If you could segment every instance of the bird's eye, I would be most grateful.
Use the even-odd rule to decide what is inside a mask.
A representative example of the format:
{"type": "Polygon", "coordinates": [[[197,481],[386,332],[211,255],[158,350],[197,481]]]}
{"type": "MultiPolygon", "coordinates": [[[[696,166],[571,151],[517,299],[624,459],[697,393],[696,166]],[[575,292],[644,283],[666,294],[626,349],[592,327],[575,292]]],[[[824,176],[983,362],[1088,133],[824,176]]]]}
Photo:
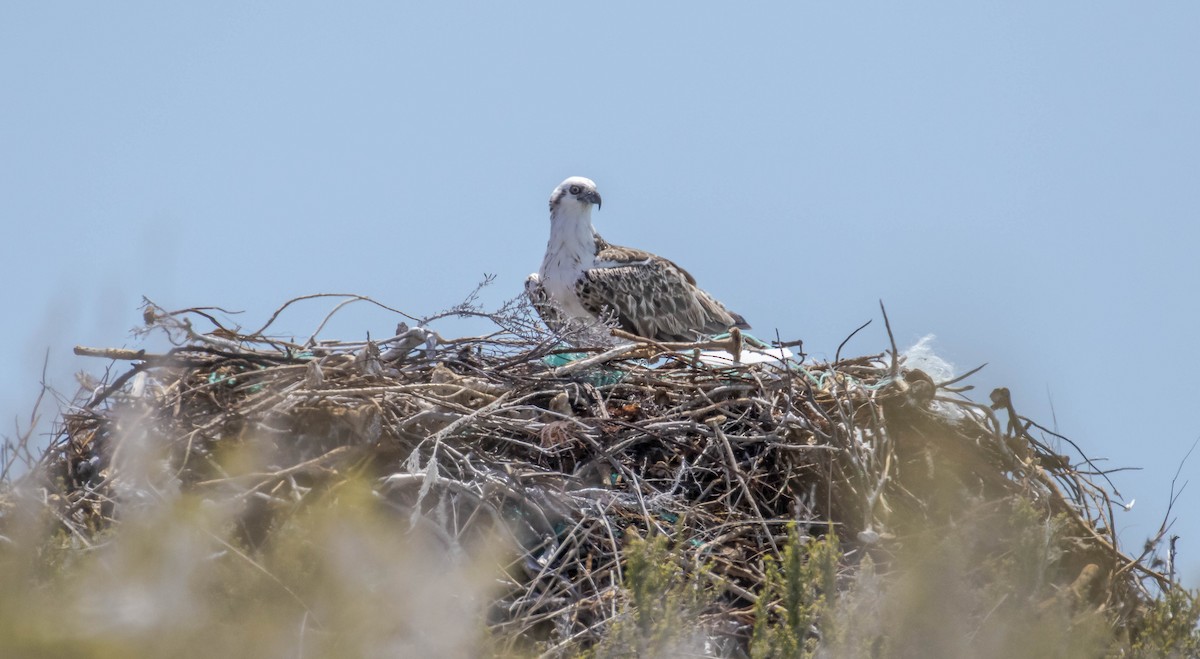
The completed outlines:
{"type": "Polygon", "coordinates": [[[581,187],[578,185],[573,185],[569,187],[569,192],[574,195],[578,195],[581,191],[581,187]]]}

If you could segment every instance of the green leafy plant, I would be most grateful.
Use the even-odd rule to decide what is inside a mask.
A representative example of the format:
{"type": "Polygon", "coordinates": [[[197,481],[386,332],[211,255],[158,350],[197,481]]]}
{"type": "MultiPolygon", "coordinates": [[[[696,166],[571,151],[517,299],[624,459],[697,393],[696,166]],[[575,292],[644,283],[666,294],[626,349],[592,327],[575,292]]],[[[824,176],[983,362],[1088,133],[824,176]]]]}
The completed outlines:
{"type": "Polygon", "coordinates": [[[1162,594],[1144,618],[1144,626],[1132,644],[1133,657],[1148,659],[1164,657],[1175,659],[1200,657],[1200,592],[1174,587],[1162,594]]]}
{"type": "Polygon", "coordinates": [[[841,555],[836,534],[829,533],[820,538],[802,537],[793,523],[788,529],[788,540],[778,561],[768,556],[764,561],[765,585],[755,606],[755,621],[750,655],[755,659],[764,659],[772,657],[812,657],[821,634],[832,632],[833,621],[827,615],[837,602],[837,570],[841,555]]]}
{"type": "Polygon", "coordinates": [[[697,623],[705,606],[712,598],[712,590],[705,566],[691,566],[685,570],[685,554],[672,546],[666,535],[656,534],[645,540],[634,533],[628,533],[625,548],[625,568],[622,585],[628,596],[626,613],[610,629],[606,637],[594,651],[594,657],[636,656],[641,657],[673,657],[681,654],[702,653],[704,640],[697,623]]]}

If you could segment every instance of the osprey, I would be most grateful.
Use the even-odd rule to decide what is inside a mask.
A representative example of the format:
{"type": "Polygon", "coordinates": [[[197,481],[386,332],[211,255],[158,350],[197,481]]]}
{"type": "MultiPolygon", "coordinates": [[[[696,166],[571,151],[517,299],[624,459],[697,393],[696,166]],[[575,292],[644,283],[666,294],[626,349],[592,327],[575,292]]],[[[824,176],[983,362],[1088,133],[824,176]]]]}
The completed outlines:
{"type": "Polygon", "coordinates": [[[557,328],[569,317],[593,321],[612,315],[621,329],[645,338],[660,341],[692,341],[702,336],[727,332],[731,327],[750,328],[743,317],[730,311],[700,288],[689,273],[671,261],[644,251],[610,244],[595,231],[591,222],[592,207],[601,207],[601,198],[593,181],[582,177],[570,177],[555,188],[550,199],[550,236],[541,269],[526,280],[526,292],[548,327],[557,328]]]}

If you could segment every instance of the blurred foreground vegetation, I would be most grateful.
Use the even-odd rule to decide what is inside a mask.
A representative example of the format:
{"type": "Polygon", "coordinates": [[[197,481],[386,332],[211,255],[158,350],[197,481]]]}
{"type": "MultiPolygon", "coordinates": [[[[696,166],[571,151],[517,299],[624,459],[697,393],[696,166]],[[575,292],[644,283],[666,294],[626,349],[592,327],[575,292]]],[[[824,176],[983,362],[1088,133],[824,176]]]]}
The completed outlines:
{"type": "MultiPolygon", "coordinates": [[[[381,503],[365,482],[348,480],[297,511],[260,546],[247,546],[233,507],[180,494],[131,509],[119,527],[98,533],[90,544],[80,544],[37,505],[9,502],[4,512],[6,534],[0,543],[0,657],[406,657],[537,656],[547,648],[491,636],[487,624],[493,595],[505,577],[500,567],[514,552],[498,542],[469,554],[446,553],[437,539],[381,503]]],[[[1063,657],[1200,657],[1199,607],[1195,593],[1176,587],[1160,595],[1136,632],[1113,626],[1104,612],[1083,608],[1046,577],[1056,569],[1056,520],[1039,519],[1031,507],[1017,505],[1006,511],[1000,527],[969,523],[905,538],[902,550],[883,565],[868,555],[847,558],[833,534],[810,538],[793,527],[780,561],[765,560],[768,588],[745,614],[754,621],[750,657],[1063,657]]],[[[622,657],[710,656],[717,653],[709,613],[726,593],[704,564],[690,563],[674,546],[685,539],[656,535],[648,539],[626,536],[625,596],[609,633],[593,648],[568,643],[555,650],[557,656],[622,657]]]]}

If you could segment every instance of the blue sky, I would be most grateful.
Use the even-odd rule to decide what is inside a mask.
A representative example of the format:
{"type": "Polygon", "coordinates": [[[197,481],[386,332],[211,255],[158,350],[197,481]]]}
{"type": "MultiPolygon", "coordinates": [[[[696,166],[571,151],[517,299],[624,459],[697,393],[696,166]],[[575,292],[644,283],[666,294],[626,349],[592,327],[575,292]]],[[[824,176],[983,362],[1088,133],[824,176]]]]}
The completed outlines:
{"type": "MultiPolygon", "coordinates": [[[[991,363],[974,381],[981,402],[993,386],[1010,386],[1019,410],[1063,432],[1110,466],[1141,467],[1114,477],[1124,496],[1138,503],[1118,521],[1131,550],[1158,526],[1174,471],[1200,432],[1195,397],[1200,180],[1200,5],[1193,3],[772,3],[734,10],[728,3],[459,3],[320,5],[313,3],[8,3],[0,8],[0,270],[5,321],[0,336],[13,358],[0,378],[3,434],[28,416],[47,349],[50,382],[69,393],[74,371],[105,366],[73,357],[72,345],[130,346],[142,294],[170,308],[210,304],[241,310],[251,326],[292,295],[355,291],[421,316],[458,302],[486,272],[498,275],[484,302],[512,297],[539,264],[548,231],[546,198],[569,174],[593,177],[606,200],[596,225],[608,239],[673,257],[762,334],[804,339],[809,353],[826,357],[862,321],[877,319],[847,350],[866,355],[886,346],[876,304],[883,298],[902,345],[936,333],[938,353],[963,369],[991,363]]],[[[1181,567],[1191,584],[1200,583],[1200,484],[1192,484],[1178,503],[1181,567]]],[[[326,334],[348,339],[389,334],[397,319],[364,307],[347,310],[326,334]]],[[[331,305],[322,301],[283,317],[283,329],[307,336],[331,305]]],[[[1192,457],[1180,480],[1200,475],[1200,456],[1192,457]]]]}

